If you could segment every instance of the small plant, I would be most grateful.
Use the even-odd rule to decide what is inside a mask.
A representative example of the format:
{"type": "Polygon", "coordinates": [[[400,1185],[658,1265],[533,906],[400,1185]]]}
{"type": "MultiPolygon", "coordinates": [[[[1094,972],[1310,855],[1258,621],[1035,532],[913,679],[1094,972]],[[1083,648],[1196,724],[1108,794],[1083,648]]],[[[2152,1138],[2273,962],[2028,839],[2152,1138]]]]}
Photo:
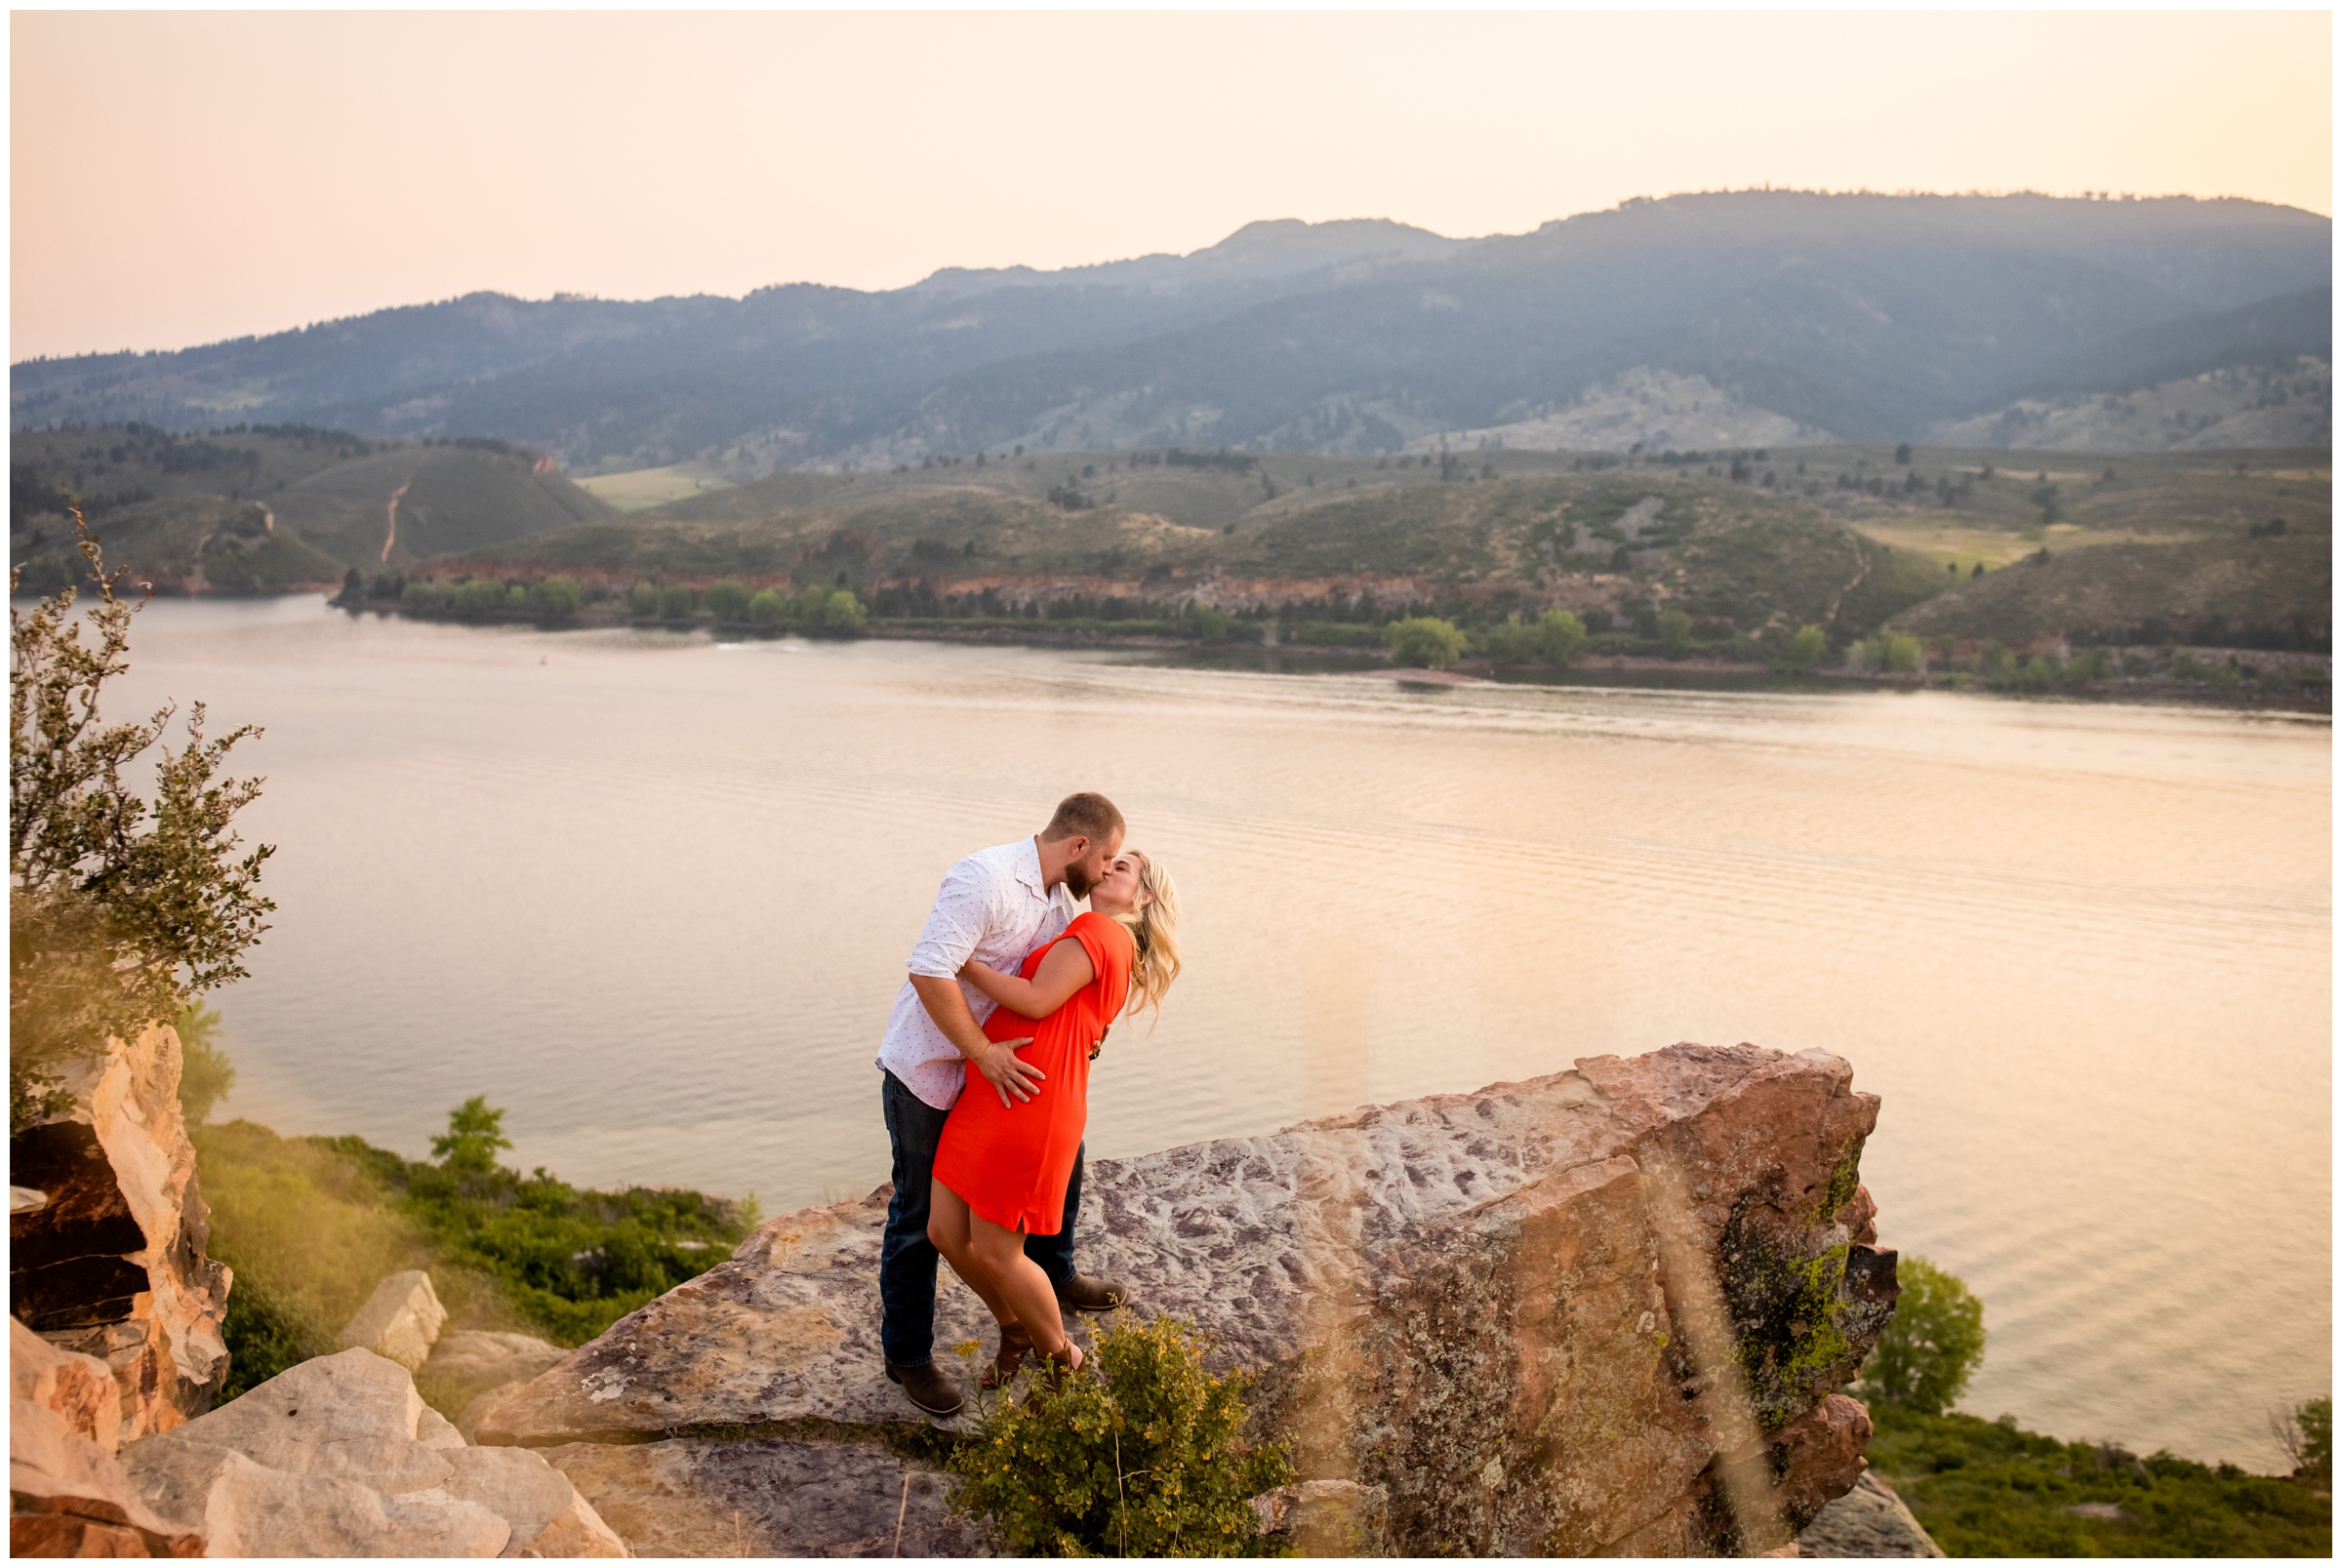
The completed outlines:
{"type": "Polygon", "coordinates": [[[1664,657],[1672,661],[1687,658],[1692,649],[1692,624],[1689,615],[1678,609],[1671,609],[1658,616],[1658,635],[1664,657]]]}
{"type": "Polygon", "coordinates": [[[1809,623],[1801,626],[1788,640],[1775,660],[1775,667],[1783,672],[1796,673],[1809,673],[1817,667],[1827,651],[1827,636],[1819,625],[1809,623]]]}
{"type": "Polygon", "coordinates": [[[1264,1554],[1250,1497],[1291,1481],[1293,1469],[1281,1446],[1245,1441],[1244,1376],[1212,1376],[1203,1368],[1210,1342],[1186,1322],[1165,1318],[1144,1323],[1116,1321],[1098,1334],[1095,1364],[1052,1387],[1037,1373],[1028,1374],[1022,1400],[988,1399],[976,1435],[953,1456],[952,1467],[964,1479],[953,1508],[990,1522],[1010,1555],[1235,1556],[1264,1554]]]}
{"type": "Polygon", "coordinates": [[[1579,617],[1566,610],[1555,609],[1547,612],[1537,624],[1540,652],[1547,661],[1558,667],[1566,667],[1588,640],[1589,628],[1579,617]]]}
{"type": "Polygon", "coordinates": [[[1901,1288],[1894,1314],[1863,1367],[1861,1389],[1872,1400],[1940,1416],[1962,1392],[1983,1356],[1986,1339],[1981,1303],[1958,1278],[1915,1256],[1902,1258],[1896,1270],[1901,1288]]]}

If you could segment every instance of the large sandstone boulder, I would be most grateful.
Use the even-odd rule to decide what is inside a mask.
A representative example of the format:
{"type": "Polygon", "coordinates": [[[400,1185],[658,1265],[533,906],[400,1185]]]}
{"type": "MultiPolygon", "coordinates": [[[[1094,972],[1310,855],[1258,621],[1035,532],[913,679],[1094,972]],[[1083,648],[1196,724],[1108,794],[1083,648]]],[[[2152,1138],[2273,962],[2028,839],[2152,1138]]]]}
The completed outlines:
{"type": "Polygon", "coordinates": [[[109,1368],[94,1358],[59,1350],[11,1318],[11,1554],[17,1556],[201,1556],[205,1543],[200,1533],[159,1515],[145,1504],[114,1457],[121,1424],[118,1391],[109,1368]]]}
{"type": "Polygon", "coordinates": [[[100,1057],[67,1065],[64,1084],[74,1095],[73,1108],[61,1119],[26,1129],[11,1139],[11,1184],[38,1192],[44,1201],[19,1210],[11,1194],[11,1311],[35,1333],[63,1348],[95,1357],[107,1366],[120,1391],[120,1441],[169,1429],[208,1407],[227,1374],[228,1357],[221,1332],[230,1281],[226,1266],[206,1256],[210,1211],[200,1195],[194,1152],[185,1136],[178,1097],[182,1051],[175,1029],[157,1025],[128,1043],[112,1039],[100,1057]]]}
{"type": "Polygon", "coordinates": [[[300,1364],[206,1416],[125,1446],[121,1463],[146,1505],[166,1516],[200,1520],[214,1554],[262,1556],[625,1556],[626,1548],[565,1477],[533,1452],[468,1448],[451,1425],[424,1406],[406,1369],[368,1350],[355,1348],[300,1364]]]}
{"type": "MultiPolygon", "coordinates": [[[[1637,1058],[1598,1057],[1541,1079],[1360,1110],[1256,1138],[1224,1140],[1090,1167],[1079,1240],[1084,1270],[1127,1280],[1144,1311],[1181,1314],[1216,1336],[1222,1364],[1257,1371],[1256,1425],[1293,1442],[1302,1477],[1381,1489],[1390,1549],[1402,1553],[1717,1553],[1778,1548],[1862,1474],[1868,1414],[1835,1390],[1852,1376],[1893,1307],[1894,1255],[1878,1250],[1858,1159],[1878,1108],[1835,1056],[1681,1045],[1637,1058]]],[[[484,1414],[480,1441],[534,1446],[689,1441],[698,1474],[727,1437],[838,1443],[835,1463],[867,1464],[910,1412],[882,1375],[874,1276],[886,1190],[868,1199],[787,1215],[759,1227],[725,1264],[649,1304],[484,1414]]],[[[596,1507],[684,1514],[721,1506],[668,1480],[629,1493],[611,1480],[596,1507]]],[[[939,1345],[984,1341],[989,1318],[947,1273],[938,1310],[939,1345]]],[[[783,1461],[735,1447],[732,1467],[783,1461]]]]}
{"type": "Polygon", "coordinates": [[[420,1369],[430,1355],[448,1314],[438,1299],[426,1270],[407,1270],[384,1277],[343,1329],[340,1341],[345,1347],[366,1348],[412,1371],[420,1369]]]}

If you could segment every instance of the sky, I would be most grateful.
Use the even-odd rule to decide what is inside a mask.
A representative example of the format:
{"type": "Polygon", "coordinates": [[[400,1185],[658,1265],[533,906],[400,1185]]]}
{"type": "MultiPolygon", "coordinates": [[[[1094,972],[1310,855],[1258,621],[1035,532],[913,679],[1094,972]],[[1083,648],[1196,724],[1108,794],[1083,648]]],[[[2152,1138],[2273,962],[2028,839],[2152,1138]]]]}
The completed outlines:
{"type": "Polygon", "coordinates": [[[1640,195],[1751,186],[2237,195],[2332,213],[2331,20],[2327,13],[15,13],[11,17],[11,358],[183,346],[485,290],[636,299],[809,281],[867,289],[902,287],[944,265],[1052,267],[1208,246],[1254,219],[1387,217],[1458,236],[1516,231],[1640,195]]]}

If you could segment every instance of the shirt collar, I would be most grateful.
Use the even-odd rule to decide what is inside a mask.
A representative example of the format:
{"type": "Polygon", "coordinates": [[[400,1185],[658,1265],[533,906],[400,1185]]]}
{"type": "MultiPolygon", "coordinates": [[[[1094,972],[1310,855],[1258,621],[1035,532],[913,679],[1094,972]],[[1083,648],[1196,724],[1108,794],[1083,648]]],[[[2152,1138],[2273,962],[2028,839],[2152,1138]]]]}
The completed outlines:
{"type": "Polygon", "coordinates": [[[1030,836],[1023,840],[1014,864],[1014,873],[1019,881],[1028,886],[1036,897],[1047,899],[1051,890],[1047,887],[1039,856],[1037,838],[1030,836]]]}

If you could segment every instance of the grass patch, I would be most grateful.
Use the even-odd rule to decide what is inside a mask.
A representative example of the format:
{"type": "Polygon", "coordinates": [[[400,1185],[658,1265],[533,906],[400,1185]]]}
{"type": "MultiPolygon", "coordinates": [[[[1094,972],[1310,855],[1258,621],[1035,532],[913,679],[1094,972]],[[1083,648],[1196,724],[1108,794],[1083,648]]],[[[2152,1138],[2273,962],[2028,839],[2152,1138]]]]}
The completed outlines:
{"type": "Polygon", "coordinates": [[[2114,1448],[2067,1442],[2021,1429],[2010,1417],[1996,1423],[1958,1414],[1931,1417],[1880,1404],[1872,1409],[1875,1430],[1869,1453],[1873,1468],[1899,1494],[1945,1550],[1955,1556],[2330,1556],[2331,1500],[2312,1483],[2246,1473],[2233,1465],[2209,1467],[2162,1453],[2141,1460],[2114,1448]],[[2117,1516],[2095,1517],[2072,1511],[2080,1505],[2118,1510],[2117,1516]]]}
{"type": "Polygon", "coordinates": [[[287,1139],[247,1120],[191,1130],[213,1217],[210,1252],[235,1269],[225,1332],[233,1357],[227,1398],[303,1360],[340,1348],[339,1332],[386,1273],[426,1268],[455,1327],[516,1330],[573,1347],[594,1337],[620,1317],[726,1258],[755,1222],[754,1209],[683,1189],[636,1187],[615,1193],[574,1188],[540,1169],[528,1176],[481,1161],[416,1162],[353,1137],[287,1139]]]}
{"type": "Polygon", "coordinates": [[[623,512],[631,512],[694,497],[706,491],[727,488],[721,481],[712,482],[680,466],[673,465],[577,478],[578,487],[623,512]]]}

